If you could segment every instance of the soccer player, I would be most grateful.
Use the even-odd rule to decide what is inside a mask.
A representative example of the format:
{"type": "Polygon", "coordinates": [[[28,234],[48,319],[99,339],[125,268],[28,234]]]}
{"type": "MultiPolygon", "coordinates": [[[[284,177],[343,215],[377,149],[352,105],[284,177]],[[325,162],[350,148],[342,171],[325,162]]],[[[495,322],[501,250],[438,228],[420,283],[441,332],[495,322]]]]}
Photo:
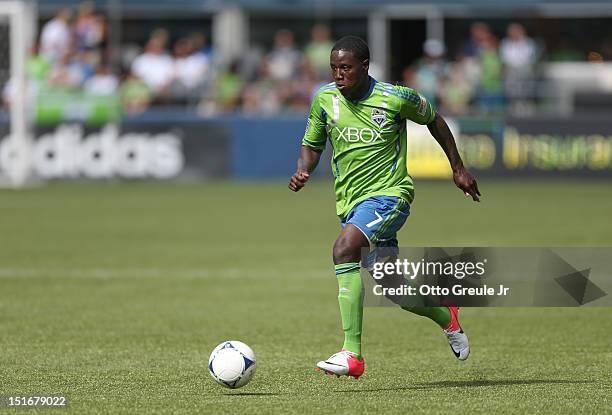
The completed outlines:
{"type": "MultiPolygon", "coordinates": [[[[320,88],[314,97],[310,111],[296,170],[289,182],[289,188],[297,193],[304,186],[317,165],[328,139],[333,149],[332,170],[335,177],[336,209],[343,228],[333,247],[333,257],[339,289],[338,299],[344,334],[343,350],[316,364],[318,368],[330,374],[351,376],[357,378],[363,374],[365,368],[361,348],[363,305],[363,286],[359,271],[362,248],[397,246],[396,234],[408,217],[414,194],[413,182],[406,169],[406,119],[426,126],[449,158],[455,184],[469,197],[478,202],[480,194],[475,179],[464,167],[452,134],[445,121],[425,98],[413,89],[377,81],[368,75],[370,53],[367,44],[356,36],[346,36],[337,41],[331,50],[330,65],[334,81],[320,88]]],[[[461,361],[469,356],[469,341],[458,322],[458,307],[406,307],[408,311],[430,318],[442,328],[455,355],[461,361]]]]}

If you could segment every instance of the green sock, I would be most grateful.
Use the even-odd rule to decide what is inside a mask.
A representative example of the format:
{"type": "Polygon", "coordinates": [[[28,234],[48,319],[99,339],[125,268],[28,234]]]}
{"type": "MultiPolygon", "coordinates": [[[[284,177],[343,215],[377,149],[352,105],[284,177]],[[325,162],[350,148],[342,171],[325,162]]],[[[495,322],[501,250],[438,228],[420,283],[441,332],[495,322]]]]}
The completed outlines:
{"type": "Polygon", "coordinates": [[[363,310],[363,286],[360,274],[359,263],[355,262],[334,265],[339,287],[338,299],[342,321],[342,325],[345,336],[343,348],[348,350],[356,354],[358,359],[361,359],[361,341],[363,310]]]}
{"type": "Polygon", "coordinates": [[[436,322],[442,329],[446,329],[451,320],[450,310],[446,307],[403,307],[404,310],[423,316],[427,317],[436,322]]]}

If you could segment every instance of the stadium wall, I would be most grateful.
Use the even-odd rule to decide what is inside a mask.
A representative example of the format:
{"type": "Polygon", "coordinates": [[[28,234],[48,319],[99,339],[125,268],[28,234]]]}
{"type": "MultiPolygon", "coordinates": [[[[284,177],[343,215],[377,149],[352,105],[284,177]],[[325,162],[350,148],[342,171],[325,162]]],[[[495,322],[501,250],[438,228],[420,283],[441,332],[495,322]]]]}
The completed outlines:
{"type": "MultiPolygon", "coordinates": [[[[81,122],[66,122],[37,126],[30,157],[35,175],[46,179],[85,178],[100,179],[117,177],[170,179],[179,177],[196,178],[286,179],[294,170],[305,122],[303,116],[287,116],[266,119],[240,116],[208,119],[184,115],[174,117],[149,115],[125,119],[121,122],[94,125],[81,122]]],[[[565,176],[612,177],[612,120],[604,117],[552,118],[541,117],[525,119],[477,117],[451,119],[451,125],[457,137],[466,164],[480,176],[565,176]]],[[[443,153],[424,127],[408,123],[408,168],[415,177],[440,178],[451,176],[443,153]]],[[[0,169],[5,172],[11,169],[16,150],[8,136],[8,123],[0,123],[0,169]]],[[[328,148],[317,172],[318,176],[331,177],[328,148]]]]}

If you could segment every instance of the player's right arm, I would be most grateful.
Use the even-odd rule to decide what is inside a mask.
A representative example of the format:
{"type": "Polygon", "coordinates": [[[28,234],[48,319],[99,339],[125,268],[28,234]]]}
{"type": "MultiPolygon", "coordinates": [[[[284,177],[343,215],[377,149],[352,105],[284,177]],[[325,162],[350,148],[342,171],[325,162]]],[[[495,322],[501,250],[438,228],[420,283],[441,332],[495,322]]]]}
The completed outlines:
{"type": "Polygon", "coordinates": [[[321,154],[325,147],[326,141],[325,122],[323,118],[323,112],[319,103],[319,93],[314,98],[312,103],[304,136],[302,140],[302,145],[299,158],[297,162],[297,169],[290,179],[288,187],[295,192],[299,191],[306,183],[310,177],[310,173],[315,169],[320,159],[321,154]]]}
{"type": "Polygon", "coordinates": [[[292,191],[297,192],[305,185],[309,178],[311,173],[316,167],[320,159],[321,153],[316,151],[309,147],[303,145],[300,152],[300,156],[297,163],[297,169],[290,179],[289,183],[289,187],[292,191]]]}

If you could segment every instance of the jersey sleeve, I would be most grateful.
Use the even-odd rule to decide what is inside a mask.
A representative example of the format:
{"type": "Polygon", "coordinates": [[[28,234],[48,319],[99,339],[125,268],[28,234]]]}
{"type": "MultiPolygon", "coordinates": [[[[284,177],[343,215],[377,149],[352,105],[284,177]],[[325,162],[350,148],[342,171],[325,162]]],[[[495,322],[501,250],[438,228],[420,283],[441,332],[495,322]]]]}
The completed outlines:
{"type": "Polygon", "coordinates": [[[326,133],[325,128],[326,124],[323,115],[324,112],[320,105],[318,93],[314,98],[311,106],[304,135],[302,139],[302,145],[310,147],[316,151],[321,152],[325,149],[326,143],[326,133]]]}
{"type": "Polygon", "coordinates": [[[413,89],[401,86],[396,86],[397,91],[401,101],[400,110],[400,115],[402,119],[408,119],[416,123],[423,125],[431,123],[435,117],[436,112],[430,102],[422,95],[413,89]]]}

